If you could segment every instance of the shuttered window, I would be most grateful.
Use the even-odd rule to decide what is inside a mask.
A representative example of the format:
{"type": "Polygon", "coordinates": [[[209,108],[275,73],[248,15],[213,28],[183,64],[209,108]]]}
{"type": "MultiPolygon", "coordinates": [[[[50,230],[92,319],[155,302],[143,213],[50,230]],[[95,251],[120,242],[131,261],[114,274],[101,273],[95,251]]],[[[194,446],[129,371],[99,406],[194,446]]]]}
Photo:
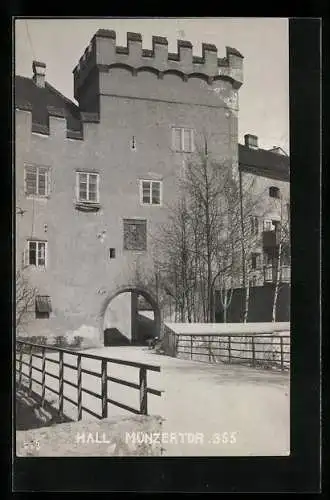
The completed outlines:
{"type": "Polygon", "coordinates": [[[25,168],[25,192],[27,196],[38,196],[43,197],[48,196],[49,192],[49,168],[40,166],[26,165],[25,168]]]}

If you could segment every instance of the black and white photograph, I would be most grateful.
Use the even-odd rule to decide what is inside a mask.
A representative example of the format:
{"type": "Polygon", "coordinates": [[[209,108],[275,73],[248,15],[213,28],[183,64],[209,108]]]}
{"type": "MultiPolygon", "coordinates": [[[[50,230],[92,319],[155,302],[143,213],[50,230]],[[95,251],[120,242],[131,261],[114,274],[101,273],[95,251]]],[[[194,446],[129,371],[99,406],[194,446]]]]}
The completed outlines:
{"type": "Polygon", "coordinates": [[[15,216],[15,439],[16,457],[156,457],[290,457],[290,371],[291,361],[290,290],[291,278],[289,65],[289,20],[285,18],[215,18],[16,18],[12,29],[15,47],[13,89],[14,110],[15,216]]]}

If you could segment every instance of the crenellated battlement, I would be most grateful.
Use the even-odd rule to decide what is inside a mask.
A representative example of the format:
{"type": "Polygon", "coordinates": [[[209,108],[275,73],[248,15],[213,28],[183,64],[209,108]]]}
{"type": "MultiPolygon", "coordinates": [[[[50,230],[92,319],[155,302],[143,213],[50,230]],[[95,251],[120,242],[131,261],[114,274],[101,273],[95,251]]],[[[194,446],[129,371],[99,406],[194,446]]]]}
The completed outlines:
{"type": "Polygon", "coordinates": [[[73,69],[75,98],[79,100],[80,90],[84,85],[90,74],[96,70],[100,72],[107,72],[113,67],[125,67],[131,70],[133,76],[137,75],[139,71],[148,69],[154,72],[161,79],[166,72],[175,72],[181,75],[182,79],[186,81],[192,76],[200,75],[210,83],[215,79],[226,79],[231,81],[233,88],[237,89],[243,84],[243,57],[237,50],[226,46],[226,56],[218,59],[218,50],[214,44],[202,43],[202,57],[193,55],[193,47],[191,42],[186,40],[177,40],[177,53],[168,52],[168,39],[160,36],[152,36],[152,49],[143,49],[142,44],[142,35],[138,33],[127,32],[127,45],[123,47],[116,44],[116,31],[100,29],[96,33],[80,59],[78,65],[73,69]]]}

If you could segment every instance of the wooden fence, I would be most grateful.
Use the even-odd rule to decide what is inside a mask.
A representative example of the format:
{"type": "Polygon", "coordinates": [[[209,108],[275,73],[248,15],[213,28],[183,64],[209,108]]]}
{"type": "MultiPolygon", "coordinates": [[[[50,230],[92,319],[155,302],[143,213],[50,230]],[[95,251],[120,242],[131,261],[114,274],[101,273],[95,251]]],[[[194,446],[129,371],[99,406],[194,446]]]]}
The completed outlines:
{"type": "Polygon", "coordinates": [[[290,335],[261,334],[257,335],[245,335],[211,334],[207,335],[189,334],[180,334],[171,332],[167,332],[165,343],[165,351],[169,355],[186,359],[202,361],[213,363],[217,362],[246,364],[255,367],[274,368],[278,368],[283,371],[290,368],[290,335]]]}
{"type": "Polygon", "coordinates": [[[135,414],[148,415],[148,394],[159,396],[163,395],[161,391],[148,387],[147,382],[147,371],[160,372],[160,367],[137,362],[108,358],[61,348],[58,348],[17,340],[16,345],[16,374],[18,387],[22,386],[22,376],[27,381],[28,393],[32,393],[32,382],[41,385],[41,405],[45,403],[45,390],[50,391],[58,396],[59,415],[63,417],[63,408],[64,400],[68,401],[77,408],[77,420],[81,420],[83,410],[98,419],[108,418],[108,403],[135,414]],[[134,408],[108,397],[108,382],[113,382],[124,386],[133,388],[139,391],[139,408],[134,408]],[[108,372],[108,364],[122,365],[126,367],[133,367],[139,369],[139,384],[131,382],[110,376],[108,372]],[[101,415],[82,405],[82,393],[86,393],[101,400],[102,408],[101,415]],[[82,383],[82,377],[84,373],[101,379],[101,391],[97,392],[86,388],[82,383]],[[96,360],[101,362],[101,372],[86,369],[82,367],[82,359],[96,360]],[[77,390],[77,402],[64,394],[64,387],[65,383],[77,390]],[[64,377],[64,367],[66,367],[76,371],[76,383],[64,377]],[[46,370],[46,362],[59,365],[58,374],[53,374],[46,370]],[[46,384],[46,375],[58,380],[58,390],[46,384]],[[65,354],[76,357],[76,365],[64,361],[65,354]],[[58,353],[58,359],[52,359],[46,355],[50,352],[58,353]],[[41,359],[41,369],[32,363],[35,358],[41,359]],[[34,371],[41,372],[41,381],[34,378],[34,371]],[[23,366],[28,366],[28,372],[23,372],[23,366]]]}

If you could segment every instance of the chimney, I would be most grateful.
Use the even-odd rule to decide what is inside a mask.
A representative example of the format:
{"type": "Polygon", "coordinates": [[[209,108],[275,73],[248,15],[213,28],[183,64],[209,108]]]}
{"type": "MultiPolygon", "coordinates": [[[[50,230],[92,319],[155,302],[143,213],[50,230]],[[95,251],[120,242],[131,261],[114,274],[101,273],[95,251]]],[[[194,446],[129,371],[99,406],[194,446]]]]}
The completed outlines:
{"type": "Polygon", "coordinates": [[[244,137],[245,141],[245,146],[246,146],[252,149],[258,149],[258,137],[254,135],[248,134],[247,133],[244,137]]]}
{"type": "Polygon", "coordinates": [[[36,85],[41,88],[45,87],[45,80],[46,64],[42,62],[34,61],[33,62],[32,66],[33,72],[33,80],[36,85]]]}

